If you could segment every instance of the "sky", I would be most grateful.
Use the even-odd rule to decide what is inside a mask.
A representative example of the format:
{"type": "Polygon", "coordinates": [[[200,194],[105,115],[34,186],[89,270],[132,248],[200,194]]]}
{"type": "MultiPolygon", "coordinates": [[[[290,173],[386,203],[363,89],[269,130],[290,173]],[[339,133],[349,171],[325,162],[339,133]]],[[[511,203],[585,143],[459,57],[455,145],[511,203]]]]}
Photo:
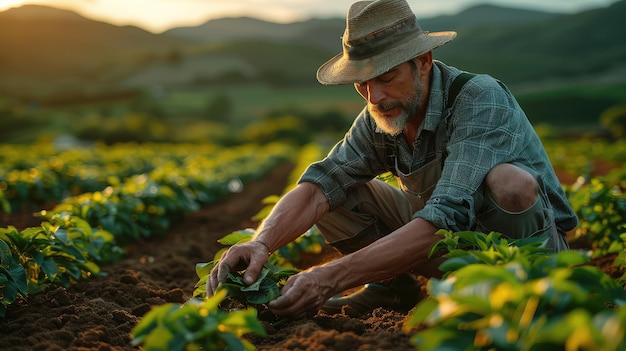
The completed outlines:
{"type": "MultiPolygon", "coordinates": [[[[72,10],[86,17],[119,25],[135,25],[158,34],[172,27],[199,25],[211,19],[226,17],[247,16],[283,23],[303,20],[312,17],[344,17],[349,6],[354,0],[31,0],[0,0],[0,11],[26,4],[38,4],[72,10]]],[[[563,13],[573,13],[592,8],[607,6],[618,0],[418,0],[407,0],[419,18],[429,17],[446,14],[454,14],[472,5],[488,3],[510,7],[524,8],[563,13]]]]}

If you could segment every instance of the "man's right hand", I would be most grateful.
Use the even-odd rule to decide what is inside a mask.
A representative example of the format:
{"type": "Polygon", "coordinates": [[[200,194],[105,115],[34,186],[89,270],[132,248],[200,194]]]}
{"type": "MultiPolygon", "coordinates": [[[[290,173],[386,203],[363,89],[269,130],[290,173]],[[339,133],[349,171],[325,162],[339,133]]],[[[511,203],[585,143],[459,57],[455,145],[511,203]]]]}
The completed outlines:
{"type": "Polygon", "coordinates": [[[207,281],[206,290],[208,296],[213,296],[219,285],[225,281],[229,273],[231,272],[245,269],[244,280],[245,284],[250,285],[256,281],[264,265],[268,260],[268,248],[266,244],[260,241],[252,241],[234,245],[226,251],[211,272],[207,281]]]}

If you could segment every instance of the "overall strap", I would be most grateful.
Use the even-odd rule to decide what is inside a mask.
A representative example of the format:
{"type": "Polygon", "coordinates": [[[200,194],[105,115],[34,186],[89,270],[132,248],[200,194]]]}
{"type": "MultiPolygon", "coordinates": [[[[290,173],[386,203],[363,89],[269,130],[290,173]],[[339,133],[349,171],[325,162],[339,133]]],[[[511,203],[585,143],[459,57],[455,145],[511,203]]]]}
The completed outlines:
{"type": "Polygon", "coordinates": [[[447,158],[447,144],[449,140],[449,136],[450,132],[449,127],[449,123],[452,113],[452,107],[459,93],[465,84],[471,79],[477,75],[475,74],[467,72],[463,72],[457,75],[451,84],[447,94],[447,99],[446,99],[442,114],[443,118],[443,126],[438,131],[438,137],[443,141],[441,145],[441,151],[443,154],[443,159],[447,158]]]}
{"type": "Polygon", "coordinates": [[[472,73],[466,72],[462,72],[456,77],[452,83],[448,92],[446,103],[443,110],[447,110],[451,108],[458,94],[467,81],[468,81],[477,75],[472,73]]]}

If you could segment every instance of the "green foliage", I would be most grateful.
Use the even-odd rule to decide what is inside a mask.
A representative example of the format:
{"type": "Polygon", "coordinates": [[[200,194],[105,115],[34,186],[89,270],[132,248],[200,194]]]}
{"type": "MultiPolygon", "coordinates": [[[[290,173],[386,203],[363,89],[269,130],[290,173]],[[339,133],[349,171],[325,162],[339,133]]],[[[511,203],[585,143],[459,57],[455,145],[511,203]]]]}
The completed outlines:
{"type": "Polygon", "coordinates": [[[0,203],[8,203],[9,211],[37,206],[52,202],[58,202],[69,196],[99,191],[105,197],[125,187],[131,196],[137,195],[147,202],[146,209],[154,201],[159,202],[158,196],[177,197],[183,202],[179,207],[191,206],[190,202],[197,202],[202,205],[210,203],[220,196],[228,192],[228,183],[235,178],[244,181],[258,178],[274,166],[291,158],[292,151],[288,145],[276,143],[259,146],[250,144],[227,148],[211,144],[134,144],[130,143],[110,146],[100,144],[78,149],[58,150],[52,145],[0,145],[0,203]],[[156,195],[154,186],[159,188],[156,195]]]}
{"type": "Polygon", "coordinates": [[[13,253],[8,243],[1,239],[0,240],[0,300],[1,304],[0,313],[0,318],[5,317],[5,310],[7,305],[14,303],[18,296],[26,296],[27,292],[27,283],[26,272],[23,266],[20,265],[16,254],[13,253]]]}
{"type": "Polygon", "coordinates": [[[487,234],[472,231],[458,232],[440,230],[436,233],[445,237],[431,247],[430,256],[437,254],[441,254],[449,258],[439,267],[447,275],[466,265],[478,263],[493,265],[500,265],[518,261],[530,264],[530,260],[535,258],[539,255],[546,254],[552,251],[538,247],[542,242],[542,238],[529,238],[514,240],[508,240],[502,237],[502,234],[495,232],[487,234]]]}
{"type": "Polygon", "coordinates": [[[232,116],[234,108],[234,105],[229,95],[223,94],[219,94],[210,100],[207,105],[206,110],[207,115],[209,120],[223,123],[227,124],[230,120],[232,116]]]}
{"type": "Polygon", "coordinates": [[[265,331],[256,318],[257,312],[253,307],[245,310],[226,312],[221,311],[218,306],[227,294],[225,290],[207,299],[191,299],[182,305],[171,303],[155,307],[147,313],[131,332],[133,346],[138,346],[147,351],[177,351],[196,350],[235,351],[254,350],[255,348],[251,343],[241,337],[246,334],[253,333],[260,335],[265,335],[265,331]]]}
{"type": "MultiPolygon", "coordinates": [[[[572,140],[564,139],[546,139],[542,140],[551,162],[554,168],[573,175],[582,177],[580,181],[584,184],[589,181],[595,171],[594,166],[594,161],[602,161],[610,164],[614,164],[618,167],[626,162],[626,140],[618,140],[610,142],[604,140],[581,138],[578,137],[572,140]]],[[[566,184],[566,186],[571,186],[571,184],[566,184]]],[[[565,189],[568,190],[577,190],[575,189],[565,189]]]]}
{"type": "Polygon", "coordinates": [[[404,327],[406,332],[417,326],[423,327],[411,340],[421,350],[550,350],[557,349],[580,350],[622,350],[626,345],[626,292],[615,281],[595,267],[581,265],[589,259],[581,253],[570,251],[553,254],[537,253],[536,243],[520,246],[509,246],[506,241],[493,234],[479,236],[474,233],[461,233],[460,245],[453,242],[453,234],[447,233],[443,247],[450,247],[450,260],[442,266],[450,272],[443,280],[431,279],[428,288],[430,297],[417,305],[404,327]],[[478,247],[463,254],[460,246],[468,249],[470,245],[478,247]],[[615,310],[609,306],[619,306],[615,310]]]}
{"type": "Polygon", "coordinates": [[[0,296],[3,307],[0,311],[0,316],[4,316],[4,308],[15,301],[17,297],[40,292],[51,286],[61,286],[66,287],[75,282],[100,274],[99,264],[112,261],[115,257],[119,257],[120,249],[115,246],[113,235],[103,230],[93,228],[85,221],[79,218],[66,216],[52,216],[49,222],[45,222],[39,227],[27,228],[22,231],[17,231],[14,227],[0,228],[0,296]]]}
{"type": "MultiPolygon", "coordinates": [[[[214,146],[194,146],[195,153],[185,145],[152,145],[151,153],[139,147],[138,153],[152,155],[154,163],[160,165],[150,172],[124,178],[112,172],[106,177],[107,187],[101,191],[90,192],[67,198],[50,211],[40,211],[41,215],[48,220],[39,227],[27,228],[19,233],[13,226],[0,230],[1,249],[0,274],[2,310],[20,296],[39,292],[51,285],[65,286],[99,273],[99,264],[114,262],[124,253],[116,244],[124,245],[139,238],[146,238],[163,233],[172,223],[183,215],[213,202],[219,197],[232,191],[241,191],[241,187],[250,180],[256,179],[273,167],[289,158],[292,151],[285,145],[271,144],[262,147],[249,145],[230,149],[218,148],[214,146]]],[[[26,168],[29,175],[36,176],[42,173],[24,160],[21,164],[15,156],[13,168],[26,168]]],[[[51,163],[65,167],[67,159],[57,158],[51,163]]],[[[116,166],[105,163],[102,172],[115,170],[116,166]]],[[[68,162],[67,169],[80,170],[81,164],[75,165],[68,162]]],[[[9,179],[7,183],[0,181],[0,188],[8,189],[9,179]]],[[[60,186],[53,181],[49,185],[53,188],[60,186]]],[[[126,147],[126,155],[135,151],[126,147]]],[[[55,157],[53,152],[47,156],[55,157]]]]}
{"type": "Polygon", "coordinates": [[[297,117],[293,116],[286,116],[250,123],[243,131],[243,135],[246,140],[257,143],[265,143],[277,140],[291,143],[297,145],[303,145],[310,142],[313,136],[309,129],[307,129],[303,121],[297,117]]]}
{"type": "Polygon", "coordinates": [[[579,218],[579,226],[575,234],[591,241],[593,257],[601,257],[611,253],[622,253],[626,248],[624,238],[626,231],[626,167],[612,171],[608,176],[592,178],[588,185],[582,186],[571,194],[570,201],[579,218]]]}
{"type": "Polygon", "coordinates": [[[626,137],[626,104],[622,105],[617,105],[607,109],[600,116],[600,121],[603,126],[608,129],[615,138],[622,138],[626,137]]]}

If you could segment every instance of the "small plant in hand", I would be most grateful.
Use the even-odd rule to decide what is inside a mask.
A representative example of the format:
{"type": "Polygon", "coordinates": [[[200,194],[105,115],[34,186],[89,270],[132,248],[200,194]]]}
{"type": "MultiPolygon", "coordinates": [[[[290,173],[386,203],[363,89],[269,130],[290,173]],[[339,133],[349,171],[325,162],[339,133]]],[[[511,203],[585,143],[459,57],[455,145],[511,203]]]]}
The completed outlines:
{"type": "MultiPolygon", "coordinates": [[[[245,284],[243,278],[244,271],[229,272],[226,281],[220,285],[220,289],[227,291],[227,298],[220,306],[227,310],[236,310],[248,307],[253,307],[259,311],[259,319],[276,325],[284,322],[285,320],[276,318],[267,307],[267,303],[280,296],[280,290],[290,276],[300,271],[285,262],[288,262],[276,252],[269,256],[268,261],[264,266],[255,282],[249,285],[245,284]]],[[[194,296],[201,297],[206,297],[206,284],[209,274],[218,261],[225,249],[217,253],[213,261],[206,263],[200,263],[196,265],[196,273],[200,279],[196,284],[194,296]]],[[[239,243],[250,241],[255,231],[249,230],[240,230],[226,236],[218,241],[223,244],[229,246],[239,243]]]]}

